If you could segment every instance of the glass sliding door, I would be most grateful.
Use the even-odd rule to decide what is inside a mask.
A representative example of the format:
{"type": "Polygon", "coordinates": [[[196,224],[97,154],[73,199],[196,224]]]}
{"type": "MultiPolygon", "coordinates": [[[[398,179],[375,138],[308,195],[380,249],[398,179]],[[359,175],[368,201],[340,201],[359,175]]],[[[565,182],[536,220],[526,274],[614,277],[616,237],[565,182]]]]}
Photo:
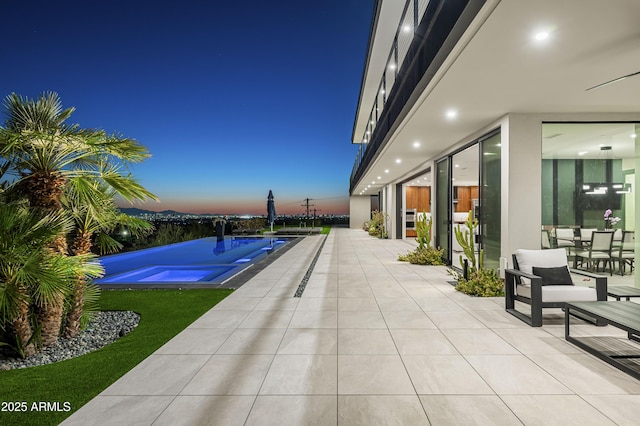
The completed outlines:
{"type": "Polygon", "coordinates": [[[435,246],[444,249],[443,258],[447,264],[451,264],[450,240],[451,224],[449,207],[451,198],[450,193],[450,162],[448,157],[440,161],[436,165],[436,212],[435,235],[435,246]]]}
{"type": "MultiPolygon", "coordinates": [[[[455,237],[455,230],[459,229],[463,234],[470,231],[466,224],[470,215],[475,219],[479,219],[480,208],[479,197],[479,145],[477,143],[455,154],[451,158],[452,165],[451,172],[452,198],[451,202],[452,216],[452,265],[462,269],[463,263],[466,258],[462,247],[455,237]]],[[[479,248],[479,228],[476,227],[472,236],[474,243],[476,258],[479,248]]]]}
{"type": "Polygon", "coordinates": [[[626,230],[635,230],[635,197],[634,192],[636,123],[543,123],[542,164],[542,226],[553,234],[556,228],[573,228],[577,235],[580,229],[603,229],[608,226],[604,219],[604,213],[611,209],[611,215],[620,218],[616,223],[615,229],[626,230]]]}
{"type": "Polygon", "coordinates": [[[431,220],[431,172],[430,170],[423,174],[417,176],[406,182],[404,191],[405,195],[405,238],[413,238],[417,237],[416,223],[421,221],[425,215],[428,220],[431,220]]]}
{"type": "MultiPolygon", "coordinates": [[[[551,240],[553,246],[562,246],[561,232],[573,236],[589,235],[590,230],[613,230],[614,273],[622,274],[616,279],[619,284],[640,286],[640,274],[631,273],[630,264],[640,261],[640,242],[634,246],[635,258],[621,263],[623,233],[635,233],[635,226],[640,220],[640,198],[637,190],[640,180],[636,172],[640,165],[640,123],[630,122],[577,122],[571,123],[561,122],[557,123],[542,123],[542,226],[557,238],[551,240]]],[[[570,257],[572,252],[567,250],[570,257]]]]}
{"type": "Polygon", "coordinates": [[[480,213],[479,218],[481,230],[481,247],[484,252],[484,261],[485,267],[495,269],[499,268],[501,229],[501,135],[499,131],[494,134],[489,136],[485,139],[480,141],[482,154],[481,157],[481,164],[480,213]]]}
{"type": "Polygon", "coordinates": [[[463,269],[466,257],[462,247],[455,237],[455,232],[458,228],[463,234],[468,230],[467,223],[469,215],[478,222],[473,235],[476,258],[481,248],[484,253],[484,267],[498,269],[501,247],[501,137],[500,128],[477,140],[467,147],[450,155],[436,163],[435,209],[437,217],[435,225],[436,245],[444,249],[444,259],[452,266],[463,269]]]}

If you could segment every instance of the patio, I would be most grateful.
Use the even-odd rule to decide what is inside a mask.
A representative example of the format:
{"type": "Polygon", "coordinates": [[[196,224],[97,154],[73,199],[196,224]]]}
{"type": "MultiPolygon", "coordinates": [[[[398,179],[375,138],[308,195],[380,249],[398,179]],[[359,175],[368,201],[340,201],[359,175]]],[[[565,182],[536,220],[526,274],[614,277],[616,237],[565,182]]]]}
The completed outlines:
{"type": "MultiPolygon", "coordinates": [[[[640,382],[564,341],[564,314],[560,310],[545,312],[545,326],[533,329],[504,311],[504,298],[475,299],[455,291],[445,267],[424,267],[396,261],[397,255],[412,249],[412,243],[401,240],[377,240],[361,230],[334,228],[328,237],[301,298],[292,298],[324,237],[307,237],[76,413],[62,424],[245,425],[373,425],[466,425],[569,424],[592,425],[637,424],[640,413],[640,382]]],[[[603,334],[624,335],[613,327],[599,328],[577,320],[571,325],[572,335],[603,334]]],[[[624,277],[613,277],[609,285],[629,284],[624,277]]]]}

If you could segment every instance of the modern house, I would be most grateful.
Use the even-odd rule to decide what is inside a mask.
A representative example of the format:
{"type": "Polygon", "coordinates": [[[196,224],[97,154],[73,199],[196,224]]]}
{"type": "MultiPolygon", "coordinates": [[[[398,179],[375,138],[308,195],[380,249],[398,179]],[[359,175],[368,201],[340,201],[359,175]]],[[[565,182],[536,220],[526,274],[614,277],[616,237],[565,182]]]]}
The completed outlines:
{"type": "Polygon", "coordinates": [[[632,231],[640,220],[639,180],[640,152],[640,2],[636,0],[376,0],[352,140],[359,148],[350,180],[350,219],[354,229],[370,218],[371,210],[383,210],[388,216],[386,227],[390,239],[415,237],[415,220],[425,213],[432,218],[434,243],[445,249],[445,258],[455,266],[459,257],[453,231],[470,213],[480,221],[476,238],[490,266],[503,266],[516,248],[541,248],[541,229],[554,235],[557,229],[571,228],[577,237],[582,230],[605,228],[604,212],[610,209],[620,220],[614,227],[632,231]]]}

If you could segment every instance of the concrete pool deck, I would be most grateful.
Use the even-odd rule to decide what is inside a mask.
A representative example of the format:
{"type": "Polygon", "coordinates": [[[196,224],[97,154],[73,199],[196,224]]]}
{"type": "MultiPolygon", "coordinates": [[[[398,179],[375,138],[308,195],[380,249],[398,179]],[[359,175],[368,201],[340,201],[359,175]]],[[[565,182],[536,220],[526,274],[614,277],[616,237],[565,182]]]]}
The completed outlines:
{"type": "MultiPolygon", "coordinates": [[[[65,421],[65,425],[109,424],[172,425],[374,425],[520,425],[636,425],[640,418],[640,382],[564,341],[564,317],[561,311],[545,313],[545,327],[532,328],[505,312],[503,298],[473,298],[455,291],[445,267],[425,267],[396,261],[397,255],[413,248],[410,242],[399,240],[378,240],[357,229],[335,228],[329,234],[302,297],[292,298],[324,237],[315,235],[304,239],[65,421]]],[[[596,332],[623,337],[623,333],[611,327],[597,328],[576,319],[571,333],[586,335],[596,332]]]]}

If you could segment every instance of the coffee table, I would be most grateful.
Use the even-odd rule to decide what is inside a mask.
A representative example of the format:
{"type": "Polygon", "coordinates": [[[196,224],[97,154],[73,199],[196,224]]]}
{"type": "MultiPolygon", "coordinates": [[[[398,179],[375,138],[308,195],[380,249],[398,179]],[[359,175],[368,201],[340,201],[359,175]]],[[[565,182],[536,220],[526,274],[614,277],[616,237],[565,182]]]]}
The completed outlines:
{"type": "Polygon", "coordinates": [[[593,302],[570,302],[566,304],[565,313],[565,339],[602,360],[640,380],[640,346],[620,338],[604,336],[575,337],[570,335],[570,315],[578,313],[594,318],[598,321],[626,331],[629,340],[640,342],[640,304],[624,301],[595,301],[593,302]]]}
{"type": "Polygon", "coordinates": [[[622,297],[625,297],[628,302],[632,297],[640,297],[640,288],[633,287],[627,286],[608,286],[607,295],[616,298],[617,301],[620,301],[622,297]]]}

